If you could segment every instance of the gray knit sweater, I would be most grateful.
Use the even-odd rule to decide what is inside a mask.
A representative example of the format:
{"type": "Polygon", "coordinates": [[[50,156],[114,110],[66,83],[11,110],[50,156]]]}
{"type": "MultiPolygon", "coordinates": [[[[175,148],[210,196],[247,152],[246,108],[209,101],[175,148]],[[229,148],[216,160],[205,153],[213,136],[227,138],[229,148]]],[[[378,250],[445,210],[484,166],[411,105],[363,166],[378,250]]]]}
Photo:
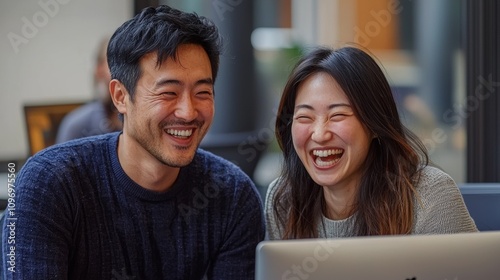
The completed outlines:
{"type": "MultiPolygon", "coordinates": [[[[415,204],[415,216],[412,234],[439,234],[465,232],[474,232],[478,231],[474,222],[469,214],[457,185],[450,176],[439,169],[434,167],[426,166],[422,172],[420,182],[416,187],[419,197],[415,204]]],[[[355,214],[343,220],[331,220],[322,215],[321,220],[318,224],[318,229],[319,237],[324,238],[347,237],[356,235],[352,230],[352,225],[355,220],[355,214]]],[[[270,184],[266,197],[265,210],[267,239],[280,239],[280,233],[284,225],[279,225],[274,215],[272,207],[275,198],[276,184],[276,179],[270,184]]]]}

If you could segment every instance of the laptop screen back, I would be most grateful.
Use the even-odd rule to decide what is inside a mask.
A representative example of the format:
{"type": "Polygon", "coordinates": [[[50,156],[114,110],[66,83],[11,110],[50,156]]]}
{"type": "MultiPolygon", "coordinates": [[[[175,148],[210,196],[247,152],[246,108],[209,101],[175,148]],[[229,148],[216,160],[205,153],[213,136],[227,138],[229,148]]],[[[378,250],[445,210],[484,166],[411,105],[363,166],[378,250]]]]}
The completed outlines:
{"type": "Polygon", "coordinates": [[[448,280],[455,280],[472,279],[476,280],[491,279],[500,279],[500,231],[492,231],[477,233],[466,233],[447,235],[433,235],[377,237],[363,237],[336,239],[310,239],[279,241],[263,241],[257,246],[256,273],[256,280],[283,279],[291,280],[318,279],[389,280],[427,280],[431,279],[448,280]]]}

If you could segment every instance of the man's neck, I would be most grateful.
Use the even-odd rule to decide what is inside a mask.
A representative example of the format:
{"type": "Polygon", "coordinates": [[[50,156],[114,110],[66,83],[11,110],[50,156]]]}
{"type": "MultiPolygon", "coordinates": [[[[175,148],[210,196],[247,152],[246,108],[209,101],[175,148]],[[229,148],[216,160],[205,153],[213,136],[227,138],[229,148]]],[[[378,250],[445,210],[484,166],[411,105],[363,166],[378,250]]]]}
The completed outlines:
{"type": "Polygon", "coordinates": [[[142,148],[139,144],[129,137],[127,137],[122,133],[119,138],[118,145],[118,157],[120,164],[127,175],[135,182],[142,187],[149,190],[157,192],[163,192],[168,190],[173,185],[179,174],[181,168],[170,167],[160,162],[150,154],[142,148]]]}

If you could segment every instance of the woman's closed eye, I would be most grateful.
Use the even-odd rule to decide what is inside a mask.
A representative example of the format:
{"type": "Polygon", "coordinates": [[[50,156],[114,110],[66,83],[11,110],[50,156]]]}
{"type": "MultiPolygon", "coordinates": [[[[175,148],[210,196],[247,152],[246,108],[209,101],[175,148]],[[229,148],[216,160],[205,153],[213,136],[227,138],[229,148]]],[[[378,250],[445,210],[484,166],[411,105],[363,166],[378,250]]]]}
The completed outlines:
{"type": "Polygon", "coordinates": [[[339,121],[344,119],[352,115],[352,113],[344,112],[337,112],[339,113],[335,113],[330,116],[330,120],[335,121],[339,121]]]}
{"type": "Polygon", "coordinates": [[[306,115],[296,115],[298,116],[294,116],[294,120],[301,122],[309,122],[313,120],[314,119],[310,116],[306,115]]]}

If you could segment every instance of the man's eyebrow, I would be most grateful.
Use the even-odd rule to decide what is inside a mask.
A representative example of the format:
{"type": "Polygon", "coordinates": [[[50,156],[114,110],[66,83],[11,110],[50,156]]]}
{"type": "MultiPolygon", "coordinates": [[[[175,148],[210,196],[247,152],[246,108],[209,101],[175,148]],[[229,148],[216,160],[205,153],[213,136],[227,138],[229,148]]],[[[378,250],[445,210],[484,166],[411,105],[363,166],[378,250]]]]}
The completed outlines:
{"type": "MultiPolygon", "coordinates": [[[[333,109],[337,107],[347,107],[351,108],[351,105],[344,103],[335,103],[337,104],[332,104],[328,106],[328,109],[333,109]]],[[[315,109],[311,106],[306,104],[298,104],[300,105],[296,105],[295,107],[296,111],[298,109],[306,109],[311,110],[315,109]]]]}
{"type": "MultiPolygon", "coordinates": [[[[161,79],[155,83],[154,89],[157,89],[163,86],[168,85],[183,85],[183,82],[179,80],[173,79],[161,79]]],[[[202,85],[204,84],[213,85],[214,83],[212,79],[213,78],[203,78],[205,79],[201,79],[195,82],[195,85],[202,85]]]]}
{"type": "Polygon", "coordinates": [[[212,78],[207,78],[199,80],[194,84],[197,85],[206,84],[213,85],[214,83],[212,78]]]}

